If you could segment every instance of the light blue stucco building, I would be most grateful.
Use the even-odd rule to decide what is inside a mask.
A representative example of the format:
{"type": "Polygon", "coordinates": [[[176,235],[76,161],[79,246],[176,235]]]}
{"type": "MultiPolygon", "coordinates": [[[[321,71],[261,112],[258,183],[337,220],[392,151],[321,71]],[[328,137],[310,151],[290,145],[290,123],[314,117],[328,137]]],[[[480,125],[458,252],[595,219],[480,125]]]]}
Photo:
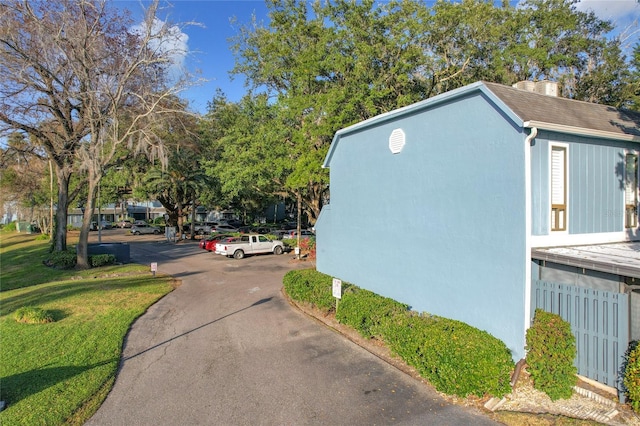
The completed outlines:
{"type": "Polygon", "coordinates": [[[317,222],[317,270],[410,305],[415,310],[460,320],[488,332],[505,342],[516,361],[525,355],[525,332],[532,318],[532,281],[539,277],[542,265],[531,255],[536,248],[631,241],[638,239],[637,208],[637,161],[640,139],[640,114],[623,112],[607,106],[580,102],[549,95],[557,88],[551,84],[531,86],[537,92],[485,82],[478,82],[337,131],[323,166],[330,169],[330,203],[324,207],[317,222]]]}

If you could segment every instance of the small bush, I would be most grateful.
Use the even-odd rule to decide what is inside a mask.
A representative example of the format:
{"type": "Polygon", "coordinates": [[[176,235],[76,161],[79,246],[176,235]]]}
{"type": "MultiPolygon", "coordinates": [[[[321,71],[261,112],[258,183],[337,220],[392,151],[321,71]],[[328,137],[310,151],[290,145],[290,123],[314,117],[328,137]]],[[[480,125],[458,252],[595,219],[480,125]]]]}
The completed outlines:
{"type": "Polygon", "coordinates": [[[3,229],[9,231],[16,231],[17,229],[17,225],[15,221],[13,222],[11,222],[5,225],[3,229]]]}
{"type": "Polygon", "coordinates": [[[300,244],[301,254],[305,254],[308,259],[316,259],[316,243],[315,238],[304,238],[300,240],[300,244]]]}
{"type": "Polygon", "coordinates": [[[334,310],[335,300],[332,294],[332,278],[327,275],[319,273],[311,269],[289,271],[284,277],[283,282],[285,290],[289,296],[295,300],[309,303],[327,313],[334,310]]]}
{"type": "Polygon", "coordinates": [[[58,251],[54,251],[49,254],[49,258],[44,261],[45,265],[59,269],[69,269],[74,268],[76,264],[77,256],[75,252],[69,251],[64,251],[62,252],[58,251]]]}
{"type": "Polygon", "coordinates": [[[337,320],[354,328],[364,337],[369,338],[373,337],[384,338],[384,332],[387,328],[386,323],[399,314],[404,314],[408,309],[408,305],[400,303],[392,299],[381,296],[368,290],[352,287],[349,290],[344,292],[335,316],[337,320]]]}
{"type": "Polygon", "coordinates": [[[526,331],[527,355],[526,360],[535,388],[544,392],[553,400],[570,398],[577,380],[577,369],[574,365],[576,354],[575,338],[571,331],[570,324],[562,319],[559,315],[536,309],[532,326],[526,331]]]}
{"type": "Polygon", "coordinates": [[[111,254],[99,254],[95,255],[89,256],[89,263],[91,267],[98,267],[102,266],[115,264],[116,260],[115,256],[111,254]]]}
{"type": "Polygon", "coordinates": [[[624,370],[624,377],[623,382],[626,394],[629,399],[629,402],[634,411],[639,412],[640,410],[640,346],[637,341],[632,341],[625,355],[624,370]]]}
{"type": "Polygon", "coordinates": [[[510,382],[510,374],[514,366],[510,351],[503,342],[487,333],[462,322],[443,318],[439,318],[430,321],[426,331],[429,337],[424,341],[419,351],[424,359],[420,369],[435,387],[439,390],[446,393],[465,397],[471,395],[481,396],[486,393],[492,395],[501,396],[511,391],[510,382]]]}
{"type": "Polygon", "coordinates": [[[40,324],[49,323],[54,321],[52,316],[46,311],[40,308],[34,307],[23,307],[16,310],[14,314],[14,317],[17,322],[31,324],[40,324]]]}
{"type": "Polygon", "coordinates": [[[47,234],[40,234],[34,239],[37,240],[49,240],[50,238],[51,237],[47,234]]]}

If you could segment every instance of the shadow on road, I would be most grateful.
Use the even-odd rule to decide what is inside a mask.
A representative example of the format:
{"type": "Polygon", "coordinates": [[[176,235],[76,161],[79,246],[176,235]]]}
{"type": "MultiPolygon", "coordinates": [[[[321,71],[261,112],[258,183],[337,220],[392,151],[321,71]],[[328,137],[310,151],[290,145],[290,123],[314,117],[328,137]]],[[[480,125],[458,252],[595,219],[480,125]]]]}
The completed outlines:
{"type": "Polygon", "coordinates": [[[273,297],[263,298],[248,306],[201,325],[193,329],[180,334],[157,344],[152,346],[133,355],[123,358],[122,362],[129,360],[162,346],[167,344],[179,338],[183,337],[203,328],[231,316],[251,308],[271,301],[273,297]]]}

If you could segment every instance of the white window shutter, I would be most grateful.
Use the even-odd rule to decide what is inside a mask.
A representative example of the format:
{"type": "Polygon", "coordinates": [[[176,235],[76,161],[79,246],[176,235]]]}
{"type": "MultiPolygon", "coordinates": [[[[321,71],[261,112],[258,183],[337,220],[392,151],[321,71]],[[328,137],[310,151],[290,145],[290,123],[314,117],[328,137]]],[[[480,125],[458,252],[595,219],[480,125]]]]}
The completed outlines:
{"type": "Polygon", "coordinates": [[[565,198],[566,192],[565,183],[566,177],[566,149],[560,148],[556,150],[555,146],[552,150],[552,157],[551,188],[552,189],[551,200],[551,204],[565,204],[566,196],[565,198]]]}

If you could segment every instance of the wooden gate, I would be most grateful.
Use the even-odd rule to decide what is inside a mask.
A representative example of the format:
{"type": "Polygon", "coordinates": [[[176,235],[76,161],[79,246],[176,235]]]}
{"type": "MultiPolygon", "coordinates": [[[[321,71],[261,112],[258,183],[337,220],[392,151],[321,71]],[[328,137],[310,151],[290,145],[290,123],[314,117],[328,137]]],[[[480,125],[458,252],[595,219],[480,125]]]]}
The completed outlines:
{"type": "Polygon", "coordinates": [[[617,293],[537,280],[532,281],[532,315],[536,308],[559,315],[566,321],[570,323],[572,331],[576,339],[577,355],[575,362],[579,375],[595,380],[600,383],[619,389],[618,377],[629,342],[629,295],[622,293],[617,293]]]}

